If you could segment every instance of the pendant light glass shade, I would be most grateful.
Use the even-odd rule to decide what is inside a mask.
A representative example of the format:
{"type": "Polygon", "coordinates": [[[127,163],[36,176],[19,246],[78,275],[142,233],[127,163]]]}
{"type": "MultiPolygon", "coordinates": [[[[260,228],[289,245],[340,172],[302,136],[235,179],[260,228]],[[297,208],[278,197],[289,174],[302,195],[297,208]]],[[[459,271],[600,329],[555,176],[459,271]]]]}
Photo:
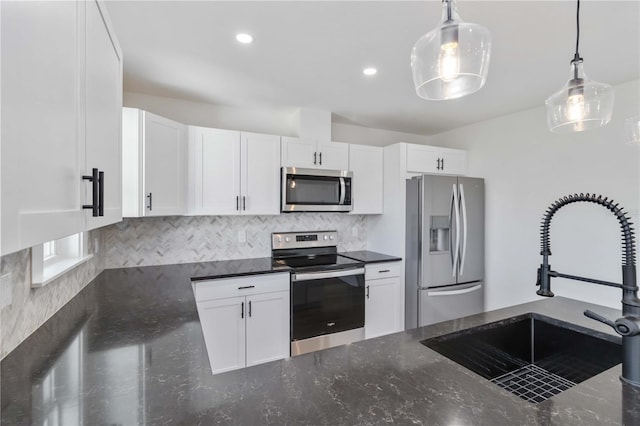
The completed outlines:
{"type": "Polygon", "coordinates": [[[467,23],[460,20],[453,0],[443,0],[442,24],[423,36],[415,43],[411,56],[411,64],[415,88],[419,97],[430,100],[445,100],[459,98],[473,93],[482,88],[485,83],[489,65],[491,42],[490,33],[486,28],[476,24],[467,23]]]}
{"type": "Polygon", "coordinates": [[[574,57],[572,61],[569,80],[561,89],[546,100],[547,119],[548,127],[552,132],[561,133],[578,132],[604,126],[610,122],[614,103],[614,90],[610,85],[589,80],[584,72],[583,61],[579,53],[580,29],[580,0],[577,0],[576,19],[576,47],[574,57]]]}
{"type": "Polygon", "coordinates": [[[561,133],[578,132],[604,126],[611,120],[614,101],[614,89],[608,84],[595,82],[588,79],[584,72],[582,59],[571,61],[571,75],[569,81],[561,89],[546,100],[547,117],[548,127],[552,132],[561,133]]]}
{"type": "Polygon", "coordinates": [[[626,118],[624,122],[624,139],[627,144],[640,144],[640,116],[635,116],[626,118]]]}

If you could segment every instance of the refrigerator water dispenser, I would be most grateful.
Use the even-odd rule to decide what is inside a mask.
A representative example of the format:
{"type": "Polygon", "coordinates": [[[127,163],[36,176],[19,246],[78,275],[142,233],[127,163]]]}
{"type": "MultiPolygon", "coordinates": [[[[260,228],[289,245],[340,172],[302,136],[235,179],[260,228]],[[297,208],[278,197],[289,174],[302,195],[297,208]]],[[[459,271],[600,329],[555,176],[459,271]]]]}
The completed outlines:
{"type": "Polygon", "coordinates": [[[430,243],[429,252],[448,252],[450,241],[449,235],[450,231],[449,226],[449,220],[448,216],[431,216],[430,237],[430,243]]]}

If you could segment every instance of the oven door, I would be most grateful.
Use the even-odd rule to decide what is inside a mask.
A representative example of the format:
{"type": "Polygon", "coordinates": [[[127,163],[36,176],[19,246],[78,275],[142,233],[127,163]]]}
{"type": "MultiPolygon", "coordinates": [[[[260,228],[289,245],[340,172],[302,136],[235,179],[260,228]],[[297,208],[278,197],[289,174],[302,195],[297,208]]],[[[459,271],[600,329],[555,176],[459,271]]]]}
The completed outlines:
{"type": "Polygon", "coordinates": [[[364,327],[365,309],[365,289],[364,268],[360,267],[355,269],[305,273],[295,273],[292,277],[291,289],[292,309],[292,341],[301,340],[323,335],[341,332],[364,327]]]}
{"type": "Polygon", "coordinates": [[[292,168],[282,168],[282,212],[311,211],[326,211],[347,212],[352,210],[351,184],[352,172],[345,171],[323,170],[292,168]]]}

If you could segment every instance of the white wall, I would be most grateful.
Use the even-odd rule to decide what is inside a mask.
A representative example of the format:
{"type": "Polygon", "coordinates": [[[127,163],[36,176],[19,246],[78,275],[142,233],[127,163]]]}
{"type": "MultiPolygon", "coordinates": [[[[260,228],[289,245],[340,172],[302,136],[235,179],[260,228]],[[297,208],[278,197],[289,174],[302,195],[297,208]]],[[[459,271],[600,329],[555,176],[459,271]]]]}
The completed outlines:
{"type": "Polygon", "coordinates": [[[223,129],[238,130],[295,137],[328,138],[329,130],[332,141],[367,145],[384,146],[402,141],[412,143],[429,144],[429,136],[337,123],[330,123],[330,112],[303,108],[246,109],[184,100],[130,92],[124,92],[123,106],[142,109],[185,124],[223,129]]]}
{"type": "MultiPolygon", "coordinates": [[[[469,174],[486,179],[486,219],[487,309],[493,309],[537,299],[535,292],[536,271],[541,261],[539,235],[539,224],[547,206],[559,197],[576,192],[599,193],[614,199],[631,212],[635,223],[639,223],[640,195],[640,146],[625,145],[622,138],[624,118],[638,114],[640,107],[640,80],[615,86],[616,100],[612,121],[605,128],[569,135],[556,135],[547,130],[544,106],[472,125],[431,137],[434,144],[467,149],[469,153],[469,174]]],[[[559,272],[621,282],[621,246],[618,223],[613,215],[600,206],[582,203],[567,206],[560,210],[552,221],[550,265],[559,272]]],[[[556,278],[551,281],[554,294],[620,308],[621,290],[556,278]]]]}
{"type": "Polygon", "coordinates": [[[125,92],[123,100],[124,106],[142,109],[185,124],[208,127],[290,136],[297,136],[299,113],[298,108],[248,109],[203,103],[137,93],[125,92]]]}
{"type": "Polygon", "coordinates": [[[332,141],[343,142],[357,144],[381,146],[385,146],[400,142],[420,144],[430,144],[430,136],[372,128],[334,122],[332,125],[332,141]]]}

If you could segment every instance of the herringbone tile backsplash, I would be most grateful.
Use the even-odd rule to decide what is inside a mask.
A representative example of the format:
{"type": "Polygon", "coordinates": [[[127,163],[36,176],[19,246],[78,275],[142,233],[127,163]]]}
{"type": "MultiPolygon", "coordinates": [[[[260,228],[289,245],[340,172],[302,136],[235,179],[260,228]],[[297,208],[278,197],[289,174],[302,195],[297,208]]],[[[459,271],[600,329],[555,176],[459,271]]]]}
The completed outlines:
{"type": "Polygon", "coordinates": [[[338,230],[338,251],[366,250],[366,216],[330,213],[291,213],[274,216],[204,216],[125,219],[120,223],[104,228],[103,233],[106,250],[105,268],[111,268],[154,265],[263,257],[271,257],[271,232],[338,230]],[[239,232],[246,233],[246,242],[239,242],[239,232]]]}

